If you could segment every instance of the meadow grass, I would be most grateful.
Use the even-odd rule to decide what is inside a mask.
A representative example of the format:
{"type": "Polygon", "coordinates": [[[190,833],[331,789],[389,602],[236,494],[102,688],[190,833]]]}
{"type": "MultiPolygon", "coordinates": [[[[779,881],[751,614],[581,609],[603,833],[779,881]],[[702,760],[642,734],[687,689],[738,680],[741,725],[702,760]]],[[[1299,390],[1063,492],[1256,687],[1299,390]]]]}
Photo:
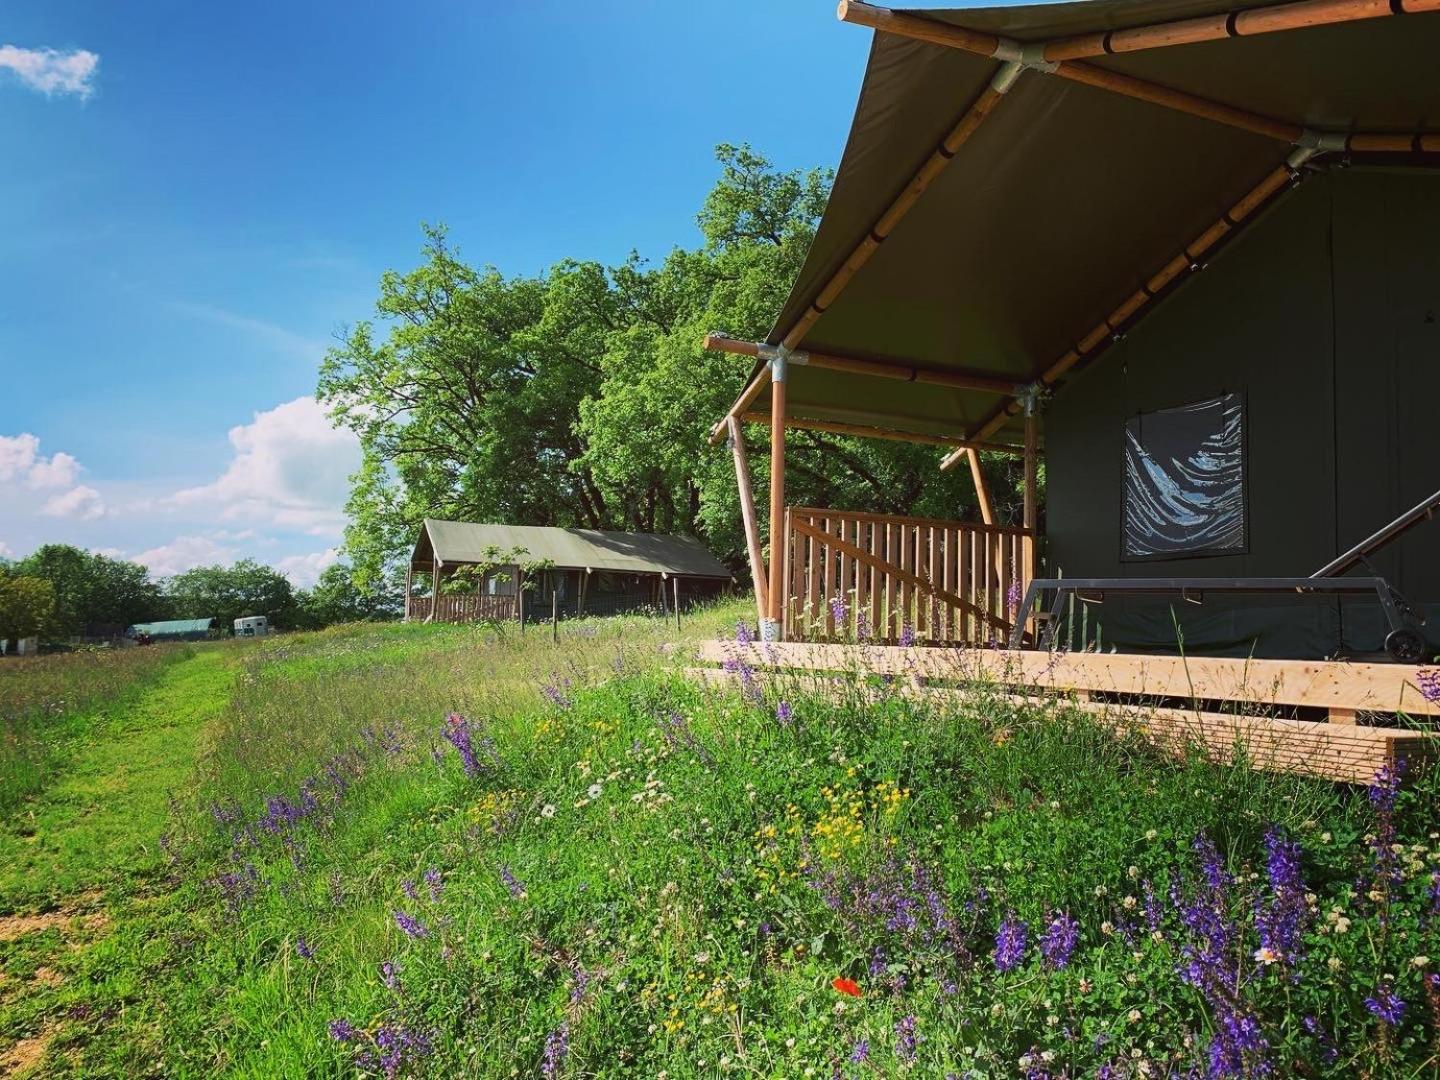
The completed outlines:
{"type": "MultiPolygon", "coordinates": [[[[660,646],[674,631],[645,619],[570,625],[561,640],[469,627],[355,627],[279,639],[173,671],[225,703],[190,732],[193,769],[170,804],[160,866],[136,876],[106,929],[30,934],[0,959],[28,988],[8,1004],[0,982],[0,1044],[49,1031],[42,1071],[56,1075],[335,1076],[888,1076],[1431,1075],[1435,1069],[1440,851],[1434,773],[1417,765],[1400,790],[1383,776],[1372,791],[1157,755],[1062,706],[1019,706],[992,688],[928,705],[855,677],[819,684],[742,672],[739,690],[697,687],[660,646]],[[33,973],[49,965],[62,981],[37,988],[33,973]]],[[[746,609],[731,604],[691,621],[687,637],[727,630],[746,609]]]]}
{"type": "Polygon", "coordinates": [[[103,722],[105,710],[121,706],[123,697],[139,688],[169,664],[189,656],[193,650],[187,646],[160,646],[146,649],[88,650],[54,656],[0,659],[0,820],[24,800],[42,789],[49,778],[62,768],[67,752],[88,735],[96,722],[103,722]]]}

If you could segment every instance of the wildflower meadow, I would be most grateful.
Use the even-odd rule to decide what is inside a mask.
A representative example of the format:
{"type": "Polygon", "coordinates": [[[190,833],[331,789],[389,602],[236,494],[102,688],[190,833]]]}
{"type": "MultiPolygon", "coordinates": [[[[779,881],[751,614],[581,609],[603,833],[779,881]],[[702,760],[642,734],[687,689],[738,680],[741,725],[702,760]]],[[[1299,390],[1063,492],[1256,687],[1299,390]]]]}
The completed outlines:
{"type": "MultiPolygon", "coordinates": [[[[109,930],[58,960],[39,943],[0,936],[0,1050],[47,1030],[51,1039],[37,1067],[55,1075],[429,1076],[650,1077],[1402,1077],[1435,1075],[1440,1047],[1440,826],[1434,769],[1418,759],[1351,787],[1160,755],[1060,703],[1021,704],[985,686],[943,702],[920,702],[861,674],[822,681],[771,677],[733,665],[734,685],[701,684],[686,676],[686,646],[651,622],[570,625],[559,641],[451,627],[353,628],[299,636],[233,653],[223,705],[204,728],[192,774],[167,795],[153,824],[153,862],[125,882],[101,884],[109,930]],[[15,992],[42,962],[62,973],[53,987],[15,992]]],[[[745,609],[728,605],[696,619],[687,636],[733,635],[745,609]]],[[[10,907],[60,902],[15,888],[10,907]]]]}

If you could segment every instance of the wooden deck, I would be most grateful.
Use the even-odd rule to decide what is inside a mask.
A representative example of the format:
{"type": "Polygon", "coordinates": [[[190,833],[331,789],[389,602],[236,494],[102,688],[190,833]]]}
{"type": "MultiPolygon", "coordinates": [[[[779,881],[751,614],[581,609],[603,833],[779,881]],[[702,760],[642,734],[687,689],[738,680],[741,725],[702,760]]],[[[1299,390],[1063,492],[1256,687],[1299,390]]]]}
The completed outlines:
{"type": "MultiPolygon", "coordinates": [[[[977,684],[993,686],[1015,699],[1064,703],[1098,716],[1115,727],[1135,731],[1163,748],[1182,753],[1195,746],[1213,760],[1232,760],[1237,754],[1257,768],[1351,782],[1368,782],[1382,766],[1433,752],[1440,703],[1426,700],[1416,685],[1419,667],[1393,664],[1194,658],[1113,654],[1058,654],[990,649],[946,649],[792,643],[744,645],[714,641],[701,644],[697,659],[703,664],[742,663],[755,671],[781,673],[820,689],[834,685],[835,674],[891,676],[899,692],[941,701],[962,699],[977,684]]],[[[694,669],[698,679],[719,682],[736,677],[718,666],[694,669]]]]}

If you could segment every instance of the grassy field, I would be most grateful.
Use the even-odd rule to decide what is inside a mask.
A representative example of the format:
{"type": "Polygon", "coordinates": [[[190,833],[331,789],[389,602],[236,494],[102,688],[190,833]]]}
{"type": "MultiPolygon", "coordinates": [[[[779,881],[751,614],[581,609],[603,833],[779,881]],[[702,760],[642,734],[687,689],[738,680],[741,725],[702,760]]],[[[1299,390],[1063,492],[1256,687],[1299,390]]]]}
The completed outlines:
{"type": "MultiPolygon", "coordinates": [[[[930,709],[855,678],[838,680],[825,694],[742,671],[739,691],[703,690],[680,677],[673,626],[636,619],[568,624],[561,639],[460,627],[357,627],[176,653],[142,673],[106,673],[106,690],[57,715],[46,770],[5,813],[0,831],[0,1068],[34,1075],[723,1076],[1434,1076],[1440,1009],[1440,849],[1434,773],[1416,768],[1399,787],[1383,776],[1369,792],[1201,763],[1163,760],[1063,709],[1022,709],[981,687],[966,702],[930,709]]],[[[684,637],[731,634],[744,605],[691,619],[684,637]]]]}

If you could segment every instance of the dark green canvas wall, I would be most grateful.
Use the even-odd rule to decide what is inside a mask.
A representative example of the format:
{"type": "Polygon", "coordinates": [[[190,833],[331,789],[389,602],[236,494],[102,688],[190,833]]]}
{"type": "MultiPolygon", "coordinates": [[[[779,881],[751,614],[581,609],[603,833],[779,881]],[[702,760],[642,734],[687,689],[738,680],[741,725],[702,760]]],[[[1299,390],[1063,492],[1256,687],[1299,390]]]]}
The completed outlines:
{"type": "MultiPolygon", "coordinates": [[[[1436,415],[1440,392],[1440,171],[1354,167],[1314,174],[1232,242],[1209,266],[1166,298],[1125,338],[1061,388],[1046,411],[1048,572],[1074,577],[1306,575],[1440,486],[1436,415]],[[1246,396],[1248,550],[1245,554],[1137,563],[1120,561],[1123,434],[1126,417],[1238,391],[1246,396]]],[[[1373,603],[1247,598],[1240,603],[1212,598],[1203,605],[1113,599],[1091,611],[1103,627],[1105,643],[1127,648],[1174,648],[1178,617],[1188,649],[1279,656],[1316,656],[1379,649],[1383,630],[1373,603]]],[[[1425,523],[1376,560],[1376,566],[1410,599],[1431,604],[1430,638],[1440,647],[1440,525],[1425,523]]]]}

